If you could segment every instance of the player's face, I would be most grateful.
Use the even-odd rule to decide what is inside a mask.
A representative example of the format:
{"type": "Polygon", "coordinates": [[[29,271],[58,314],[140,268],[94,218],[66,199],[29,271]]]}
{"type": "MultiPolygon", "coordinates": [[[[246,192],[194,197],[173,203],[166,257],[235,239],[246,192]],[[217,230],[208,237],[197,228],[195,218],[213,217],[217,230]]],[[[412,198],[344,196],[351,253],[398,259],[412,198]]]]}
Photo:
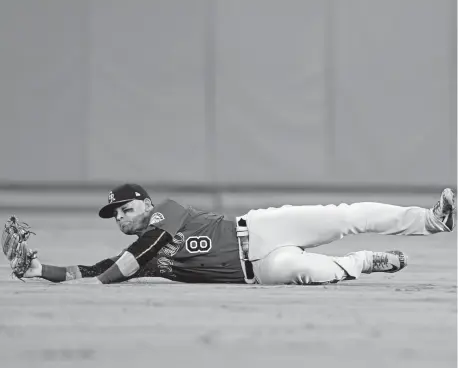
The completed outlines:
{"type": "Polygon", "coordinates": [[[132,235],[141,233],[145,229],[148,224],[148,218],[149,220],[148,212],[151,206],[144,201],[140,200],[134,200],[119,207],[114,210],[114,216],[117,224],[120,230],[124,233],[128,235],[132,235]]]}

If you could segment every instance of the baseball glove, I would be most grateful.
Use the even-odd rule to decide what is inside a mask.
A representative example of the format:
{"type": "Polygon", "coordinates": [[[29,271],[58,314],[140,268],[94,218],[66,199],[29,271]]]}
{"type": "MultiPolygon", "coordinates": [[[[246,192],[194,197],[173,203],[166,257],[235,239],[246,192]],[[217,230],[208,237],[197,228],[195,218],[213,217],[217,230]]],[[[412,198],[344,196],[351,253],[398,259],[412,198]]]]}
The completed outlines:
{"type": "Polygon", "coordinates": [[[24,222],[20,222],[16,216],[11,216],[5,225],[2,235],[1,243],[3,252],[10,263],[13,273],[17,278],[21,279],[29,268],[33,260],[36,256],[37,252],[29,249],[27,245],[27,241],[31,234],[35,234],[30,230],[30,226],[24,222]]]}

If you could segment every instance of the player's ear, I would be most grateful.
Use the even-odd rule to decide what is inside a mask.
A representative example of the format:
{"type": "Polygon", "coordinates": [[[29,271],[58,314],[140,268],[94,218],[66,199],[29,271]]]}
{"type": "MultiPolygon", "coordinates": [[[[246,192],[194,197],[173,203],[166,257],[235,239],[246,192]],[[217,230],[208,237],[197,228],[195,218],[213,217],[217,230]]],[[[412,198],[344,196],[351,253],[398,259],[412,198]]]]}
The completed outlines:
{"type": "Polygon", "coordinates": [[[145,211],[149,212],[150,211],[153,209],[153,205],[152,204],[151,199],[147,198],[145,200],[144,198],[145,207],[145,211]]]}

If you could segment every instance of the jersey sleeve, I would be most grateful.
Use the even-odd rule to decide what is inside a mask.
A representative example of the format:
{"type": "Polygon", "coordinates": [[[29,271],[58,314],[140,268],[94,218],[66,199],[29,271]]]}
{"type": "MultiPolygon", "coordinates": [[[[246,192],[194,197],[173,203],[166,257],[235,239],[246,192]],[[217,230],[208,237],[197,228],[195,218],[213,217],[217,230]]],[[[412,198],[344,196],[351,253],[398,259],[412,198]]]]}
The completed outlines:
{"type": "Polygon", "coordinates": [[[165,231],[172,236],[172,238],[176,235],[179,230],[183,227],[188,217],[188,211],[185,207],[172,200],[168,199],[154,207],[152,216],[150,221],[149,228],[154,227],[165,231]]]}
{"type": "Polygon", "coordinates": [[[137,272],[154,258],[162,247],[169,243],[173,239],[165,230],[154,228],[142,235],[137,241],[130,245],[112,265],[101,274],[97,276],[102,283],[105,284],[125,281],[129,278],[133,277],[137,272]]]}

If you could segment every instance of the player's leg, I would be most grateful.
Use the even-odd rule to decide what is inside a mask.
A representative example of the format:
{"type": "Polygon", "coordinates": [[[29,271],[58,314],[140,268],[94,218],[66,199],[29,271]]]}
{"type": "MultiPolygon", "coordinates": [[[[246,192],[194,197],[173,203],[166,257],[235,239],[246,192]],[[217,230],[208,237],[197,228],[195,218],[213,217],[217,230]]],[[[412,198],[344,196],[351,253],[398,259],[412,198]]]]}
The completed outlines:
{"type": "Polygon", "coordinates": [[[250,211],[246,216],[249,234],[249,254],[251,260],[261,259],[273,250],[280,246],[291,245],[304,248],[314,247],[340,239],[349,234],[369,233],[375,233],[387,235],[427,235],[445,231],[450,231],[455,227],[456,206],[454,193],[447,189],[442,193],[440,201],[433,208],[409,207],[404,207],[387,204],[367,202],[350,204],[306,206],[287,206],[250,211]]]}
{"type": "Polygon", "coordinates": [[[253,262],[253,269],[257,283],[264,284],[292,284],[307,285],[333,283],[349,279],[358,279],[361,273],[384,272],[396,272],[404,268],[407,264],[406,256],[401,252],[396,251],[388,252],[383,252],[361,251],[348,254],[342,257],[332,257],[324,255],[306,252],[297,247],[291,246],[285,246],[277,249],[261,260],[253,262]]]}

